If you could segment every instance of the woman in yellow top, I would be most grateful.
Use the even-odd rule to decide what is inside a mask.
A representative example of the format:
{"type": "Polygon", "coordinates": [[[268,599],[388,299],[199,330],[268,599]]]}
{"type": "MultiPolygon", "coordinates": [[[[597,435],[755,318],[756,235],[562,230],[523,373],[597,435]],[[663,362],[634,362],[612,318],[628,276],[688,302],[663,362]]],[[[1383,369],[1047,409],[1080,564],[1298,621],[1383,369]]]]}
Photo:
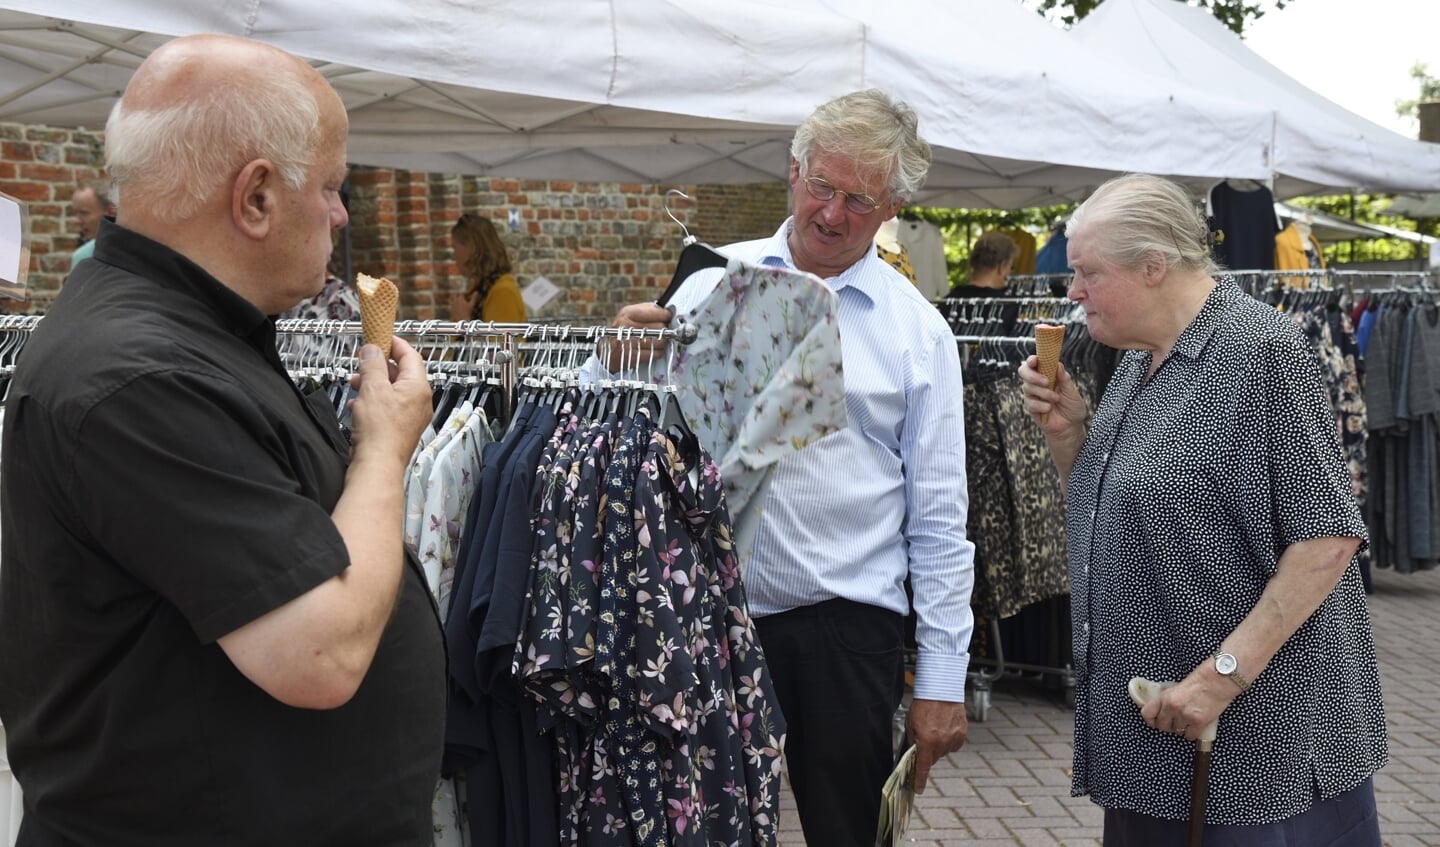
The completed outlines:
{"type": "Polygon", "coordinates": [[[454,261],[467,278],[466,290],[451,294],[450,317],[451,321],[482,320],[503,323],[522,323],[526,321],[525,308],[518,285],[512,271],[508,252],[492,222],[487,218],[467,213],[460,217],[451,232],[454,261]]]}

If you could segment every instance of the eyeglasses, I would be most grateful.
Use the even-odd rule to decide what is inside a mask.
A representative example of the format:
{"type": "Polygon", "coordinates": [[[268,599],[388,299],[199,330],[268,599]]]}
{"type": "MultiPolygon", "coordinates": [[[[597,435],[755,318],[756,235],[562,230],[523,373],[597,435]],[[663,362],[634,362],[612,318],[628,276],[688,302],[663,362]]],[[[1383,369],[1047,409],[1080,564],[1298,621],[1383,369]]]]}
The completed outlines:
{"type": "Polygon", "coordinates": [[[812,197],[826,203],[838,194],[844,196],[846,208],[852,213],[860,215],[867,215],[877,210],[880,203],[866,194],[846,192],[836,188],[823,178],[811,176],[803,178],[807,191],[812,197]]]}

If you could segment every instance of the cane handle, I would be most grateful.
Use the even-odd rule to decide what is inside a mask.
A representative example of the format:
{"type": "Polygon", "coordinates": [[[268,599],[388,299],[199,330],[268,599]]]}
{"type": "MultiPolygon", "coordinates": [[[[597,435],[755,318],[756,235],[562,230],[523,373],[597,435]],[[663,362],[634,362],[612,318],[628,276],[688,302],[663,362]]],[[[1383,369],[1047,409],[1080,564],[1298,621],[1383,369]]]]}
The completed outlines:
{"type": "MultiPolygon", "coordinates": [[[[1159,682],[1139,677],[1132,677],[1128,683],[1127,690],[1130,699],[1138,707],[1143,707],[1163,691],[1176,685],[1175,681],[1167,681],[1159,682]]],[[[1218,730],[1218,719],[1205,727],[1197,739],[1202,750],[1209,750],[1213,744],[1218,730]]]]}

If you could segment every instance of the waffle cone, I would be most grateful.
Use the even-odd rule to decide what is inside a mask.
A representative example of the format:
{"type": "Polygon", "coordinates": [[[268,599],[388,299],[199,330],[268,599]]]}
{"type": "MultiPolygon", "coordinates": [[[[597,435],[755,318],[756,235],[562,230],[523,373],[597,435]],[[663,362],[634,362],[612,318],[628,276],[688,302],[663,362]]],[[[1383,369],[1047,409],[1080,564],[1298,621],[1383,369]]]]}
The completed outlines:
{"type": "MultiPolygon", "coordinates": [[[[1051,389],[1055,388],[1058,362],[1065,334],[1065,326],[1040,324],[1035,327],[1036,348],[1038,363],[1038,369],[1049,381],[1051,389]]],[[[1048,413],[1042,413],[1039,420],[1042,425],[1048,420],[1048,413]]]]}
{"type": "Polygon", "coordinates": [[[385,357],[389,358],[398,304],[398,290],[394,283],[386,278],[376,278],[360,273],[357,277],[356,286],[360,303],[363,338],[364,343],[377,345],[385,357]]]}

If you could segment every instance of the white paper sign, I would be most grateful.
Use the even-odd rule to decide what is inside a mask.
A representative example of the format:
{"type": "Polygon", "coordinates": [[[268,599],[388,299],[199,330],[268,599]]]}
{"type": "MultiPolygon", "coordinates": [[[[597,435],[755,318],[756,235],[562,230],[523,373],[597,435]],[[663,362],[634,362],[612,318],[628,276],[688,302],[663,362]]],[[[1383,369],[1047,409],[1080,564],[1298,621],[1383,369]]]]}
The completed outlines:
{"type": "Polygon", "coordinates": [[[542,308],[560,295],[561,289],[543,276],[537,276],[521,290],[522,298],[528,314],[538,313],[542,308]]]}
{"type": "Polygon", "coordinates": [[[1436,241],[1429,244],[1429,267],[1432,269],[1440,269],[1440,241],[1436,241]]]}
{"type": "Polygon", "coordinates": [[[29,242],[29,222],[28,207],[23,203],[4,195],[0,195],[0,295],[23,298],[30,257],[29,242]]]}

